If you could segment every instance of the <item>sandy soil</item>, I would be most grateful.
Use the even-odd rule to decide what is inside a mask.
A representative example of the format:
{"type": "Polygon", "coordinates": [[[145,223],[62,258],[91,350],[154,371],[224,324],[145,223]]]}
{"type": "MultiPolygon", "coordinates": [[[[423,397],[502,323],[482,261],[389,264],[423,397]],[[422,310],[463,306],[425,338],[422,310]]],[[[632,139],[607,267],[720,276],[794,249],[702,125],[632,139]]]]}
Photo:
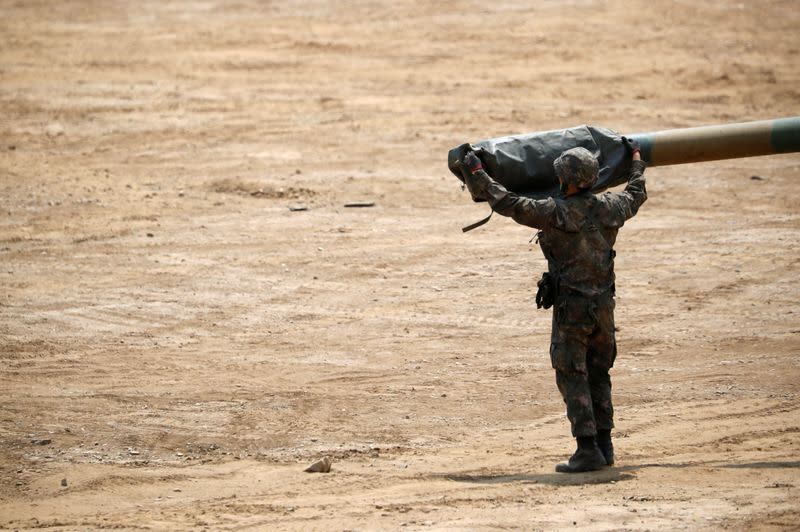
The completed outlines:
{"type": "Polygon", "coordinates": [[[629,133],[800,114],[800,11],[793,0],[747,2],[445,1],[110,2],[0,2],[0,528],[307,529],[800,529],[800,245],[800,155],[789,155],[649,169],[649,201],[619,235],[617,275],[620,356],[615,371],[618,465],[594,474],[555,475],[552,465],[574,450],[548,359],[549,312],[535,310],[532,290],[545,264],[527,229],[502,218],[464,236],[459,228],[486,215],[446,170],[448,148],[493,136],[591,123],[629,133]],[[330,474],[303,474],[305,465],[326,454],[334,460],[330,474]],[[347,208],[352,201],[375,202],[372,208],[347,208]]]}

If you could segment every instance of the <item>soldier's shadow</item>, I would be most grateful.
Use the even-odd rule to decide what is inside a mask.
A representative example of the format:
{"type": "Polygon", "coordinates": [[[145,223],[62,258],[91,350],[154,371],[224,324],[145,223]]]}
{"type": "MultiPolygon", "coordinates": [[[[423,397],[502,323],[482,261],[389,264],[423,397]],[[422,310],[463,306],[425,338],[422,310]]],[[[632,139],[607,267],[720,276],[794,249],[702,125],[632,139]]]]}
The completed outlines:
{"type": "Polygon", "coordinates": [[[562,473],[504,474],[443,474],[439,476],[453,481],[480,484],[519,483],[544,484],[559,486],[614,483],[637,478],[634,473],[638,470],[649,468],[683,468],[700,467],[745,468],[761,469],[768,468],[800,468],[800,461],[753,462],[729,464],[722,464],[718,462],[692,461],[694,462],[652,463],[632,464],[619,467],[612,467],[592,472],[568,474],[562,473]]]}
{"type": "Polygon", "coordinates": [[[632,479],[636,476],[621,469],[608,468],[599,471],[582,473],[567,474],[561,473],[515,474],[446,474],[441,476],[453,481],[480,484],[522,483],[555,485],[560,486],[614,483],[632,479]]]}

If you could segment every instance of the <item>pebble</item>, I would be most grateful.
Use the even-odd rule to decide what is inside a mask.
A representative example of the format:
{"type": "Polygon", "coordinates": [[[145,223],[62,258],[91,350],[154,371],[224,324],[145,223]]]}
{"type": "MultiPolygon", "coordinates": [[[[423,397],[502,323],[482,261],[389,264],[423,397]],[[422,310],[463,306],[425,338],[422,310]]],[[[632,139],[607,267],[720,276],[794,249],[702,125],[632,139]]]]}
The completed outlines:
{"type": "Polygon", "coordinates": [[[66,478],[63,478],[61,481],[61,485],[62,487],[66,487],[68,486],[68,482],[66,478]]]}
{"type": "Polygon", "coordinates": [[[43,445],[48,445],[53,442],[52,441],[51,439],[35,439],[31,440],[31,443],[35,445],[40,445],[45,446],[43,445]]]}
{"type": "Polygon", "coordinates": [[[304,470],[305,472],[320,473],[326,473],[330,472],[331,468],[331,458],[326,456],[319,460],[313,463],[304,470]]]}

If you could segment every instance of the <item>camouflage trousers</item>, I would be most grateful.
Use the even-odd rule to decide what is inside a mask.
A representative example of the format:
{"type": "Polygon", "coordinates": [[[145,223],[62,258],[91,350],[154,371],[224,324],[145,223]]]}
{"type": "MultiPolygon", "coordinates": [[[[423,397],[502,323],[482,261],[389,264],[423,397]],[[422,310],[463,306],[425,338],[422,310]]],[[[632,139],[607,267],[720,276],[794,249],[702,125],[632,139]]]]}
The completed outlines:
{"type": "Polygon", "coordinates": [[[573,437],[595,436],[598,429],[611,429],[613,425],[613,411],[609,370],[613,365],[616,355],[616,347],[614,321],[614,303],[613,289],[592,299],[574,292],[564,291],[557,296],[554,306],[551,340],[551,363],[556,372],[556,383],[565,403],[573,437]]]}

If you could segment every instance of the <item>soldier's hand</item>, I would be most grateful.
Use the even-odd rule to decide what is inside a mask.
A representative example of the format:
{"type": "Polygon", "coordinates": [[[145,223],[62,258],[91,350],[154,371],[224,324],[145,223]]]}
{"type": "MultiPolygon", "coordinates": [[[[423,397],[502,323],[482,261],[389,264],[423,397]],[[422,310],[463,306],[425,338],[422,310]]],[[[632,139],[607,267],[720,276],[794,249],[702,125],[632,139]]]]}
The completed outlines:
{"type": "Polygon", "coordinates": [[[479,170],[482,170],[483,168],[481,161],[473,151],[468,151],[463,159],[463,164],[470,174],[472,174],[479,170]]]}
{"type": "Polygon", "coordinates": [[[626,148],[626,149],[632,158],[636,158],[636,155],[640,154],[641,149],[640,145],[637,141],[624,136],[621,139],[626,148]]]}

